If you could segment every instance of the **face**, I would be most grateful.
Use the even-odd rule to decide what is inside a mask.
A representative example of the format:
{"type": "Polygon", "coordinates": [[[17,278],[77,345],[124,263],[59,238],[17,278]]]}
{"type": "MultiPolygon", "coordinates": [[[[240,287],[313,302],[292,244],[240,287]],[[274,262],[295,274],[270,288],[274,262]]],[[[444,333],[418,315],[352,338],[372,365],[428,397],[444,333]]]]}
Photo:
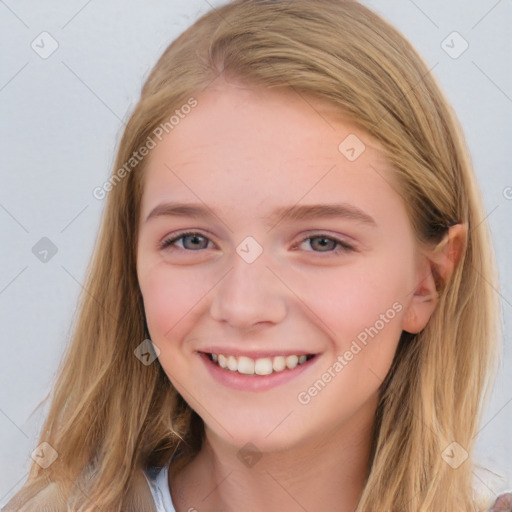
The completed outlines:
{"type": "Polygon", "coordinates": [[[326,431],[362,428],[374,414],[378,389],[391,364],[401,332],[413,316],[414,289],[421,278],[412,230],[402,201],[391,184],[393,176],[377,143],[363,132],[335,117],[324,103],[286,91],[254,89],[222,81],[210,86],[197,98],[198,104],[152,151],[147,164],[140,219],[137,255],[137,272],[151,339],[159,351],[159,361],[171,382],[204,421],[208,431],[236,447],[252,441],[260,450],[289,447],[325,435],[326,431]],[[296,207],[286,215],[282,210],[296,207]]]}

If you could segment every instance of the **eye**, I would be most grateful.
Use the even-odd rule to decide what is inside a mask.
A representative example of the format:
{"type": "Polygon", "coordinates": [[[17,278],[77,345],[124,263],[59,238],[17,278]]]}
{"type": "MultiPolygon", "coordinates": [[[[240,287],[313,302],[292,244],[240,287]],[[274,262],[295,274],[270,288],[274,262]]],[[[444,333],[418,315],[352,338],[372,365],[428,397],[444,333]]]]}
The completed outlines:
{"type": "Polygon", "coordinates": [[[346,242],[333,237],[327,236],[324,234],[318,234],[306,238],[302,240],[301,245],[305,242],[310,241],[310,247],[313,247],[314,251],[307,251],[310,252],[328,252],[332,253],[337,254],[354,251],[356,249],[346,242]],[[329,251],[329,247],[334,248],[329,251]],[[319,243],[315,243],[316,240],[319,243]],[[317,250],[314,249],[321,249],[317,250]]]}
{"type": "MultiPolygon", "coordinates": [[[[206,249],[210,240],[198,232],[188,231],[179,233],[172,237],[164,240],[160,245],[160,249],[166,249],[173,248],[178,241],[182,241],[182,245],[177,248],[189,251],[197,251],[202,249],[206,249]]],[[[324,234],[318,234],[306,238],[302,240],[299,246],[305,242],[310,241],[310,246],[314,250],[306,252],[327,252],[337,254],[349,252],[356,249],[346,242],[324,234]]]]}
{"type": "Polygon", "coordinates": [[[208,244],[209,239],[200,233],[196,232],[182,232],[171,238],[166,239],[161,243],[160,248],[165,249],[170,247],[174,245],[178,240],[182,240],[182,247],[177,247],[185,250],[190,250],[194,251],[200,249],[206,248],[208,244]],[[188,247],[183,246],[190,241],[190,243],[188,247]],[[207,241],[205,246],[204,242],[205,239],[207,241]]]}

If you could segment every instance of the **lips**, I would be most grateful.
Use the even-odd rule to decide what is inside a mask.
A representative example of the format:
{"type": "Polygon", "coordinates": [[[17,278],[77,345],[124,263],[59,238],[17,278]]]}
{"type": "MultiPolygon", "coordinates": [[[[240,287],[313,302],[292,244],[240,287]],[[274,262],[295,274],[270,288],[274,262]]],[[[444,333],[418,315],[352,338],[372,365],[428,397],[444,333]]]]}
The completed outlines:
{"type": "Polygon", "coordinates": [[[272,371],[270,372],[269,362],[258,363],[259,359],[271,359],[266,352],[265,357],[255,356],[251,358],[245,355],[238,355],[214,352],[205,352],[201,351],[197,353],[209,374],[220,384],[239,391],[262,392],[282,385],[300,376],[316,365],[317,361],[321,360],[320,354],[297,354],[289,353],[286,355],[273,353],[272,358],[272,371]],[[241,373],[240,369],[244,369],[245,364],[251,365],[251,362],[246,361],[242,358],[250,359],[254,364],[254,372],[251,366],[245,368],[246,373],[241,373]],[[219,364],[219,359],[227,364],[223,369],[219,364]],[[277,358],[278,371],[274,371],[274,362],[277,358]],[[289,356],[290,365],[294,368],[289,368],[286,361],[289,356]],[[282,371],[283,362],[281,358],[283,358],[286,366],[282,371]],[[237,368],[241,361],[243,368],[237,368]],[[306,357],[304,362],[299,363],[299,356],[302,362],[306,357]],[[213,361],[216,354],[217,362],[213,361]],[[231,371],[228,366],[228,362],[231,366],[231,371]],[[224,359],[219,356],[223,355],[224,359]]]}

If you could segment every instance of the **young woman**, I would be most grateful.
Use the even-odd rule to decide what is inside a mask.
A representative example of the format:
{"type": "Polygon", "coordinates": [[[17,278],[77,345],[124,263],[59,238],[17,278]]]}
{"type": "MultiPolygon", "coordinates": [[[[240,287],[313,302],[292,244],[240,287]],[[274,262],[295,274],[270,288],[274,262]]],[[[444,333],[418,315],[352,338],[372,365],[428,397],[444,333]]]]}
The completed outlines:
{"type": "Polygon", "coordinates": [[[511,493],[484,502],[472,489],[473,447],[482,411],[497,364],[499,326],[494,259],[480,194],[459,124],[430,72],[409,43],[390,25],[358,2],[337,0],[295,1],[236,1],[207,13],[168,47],[150,75],[124,133],[111,179],[95,192],[106,196],[106,207],[70,349],[63,360],[50,411],[27,482],[4,510],[157,511],[273,511],[441,512],[512,509],[511,493]]]}

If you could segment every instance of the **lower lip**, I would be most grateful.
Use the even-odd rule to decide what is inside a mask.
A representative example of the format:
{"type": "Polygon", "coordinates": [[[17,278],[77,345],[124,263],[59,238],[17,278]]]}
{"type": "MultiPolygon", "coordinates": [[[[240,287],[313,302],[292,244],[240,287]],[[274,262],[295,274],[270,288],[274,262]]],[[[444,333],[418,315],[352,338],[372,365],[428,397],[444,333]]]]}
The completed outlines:
{"type": "Polygon", "coordinates": [[[263,391],[283,384],[302,374],[315,364],[318,358],[317,355],[292,369],[287,369],[267,375],[245,375],[237,372],[222,368],[211,360],[207,354],[203,353],[199,354],[213,378],[222,384],[233,389],[248,391],[263,391]]]}

